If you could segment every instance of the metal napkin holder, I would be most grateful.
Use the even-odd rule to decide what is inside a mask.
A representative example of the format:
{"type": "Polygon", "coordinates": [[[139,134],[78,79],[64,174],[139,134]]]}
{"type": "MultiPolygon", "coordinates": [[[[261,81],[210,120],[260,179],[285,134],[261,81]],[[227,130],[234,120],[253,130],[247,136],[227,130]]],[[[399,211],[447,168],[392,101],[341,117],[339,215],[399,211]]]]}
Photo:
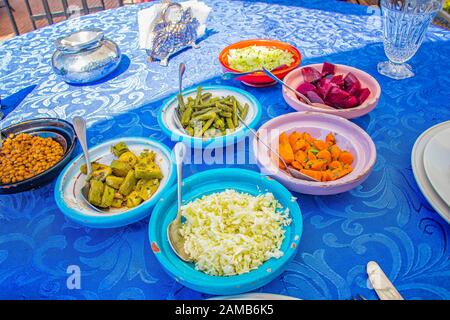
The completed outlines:
{"type": "Polygon", "coordinates": [[[197,30],[200,25],[200,23],[193,15],[191,8],[183,9],[182,5],[167,0],[163,2],[164,7],[158,17],[155,25],[152,31],[154,35],[153,43],[151,49],[146,49],[150,62],[159,59],[162,66],[167,66],[169,58],[171,55],[187,47],[199,48],[199,47],[196,43],[198,36],[197,30]]]}

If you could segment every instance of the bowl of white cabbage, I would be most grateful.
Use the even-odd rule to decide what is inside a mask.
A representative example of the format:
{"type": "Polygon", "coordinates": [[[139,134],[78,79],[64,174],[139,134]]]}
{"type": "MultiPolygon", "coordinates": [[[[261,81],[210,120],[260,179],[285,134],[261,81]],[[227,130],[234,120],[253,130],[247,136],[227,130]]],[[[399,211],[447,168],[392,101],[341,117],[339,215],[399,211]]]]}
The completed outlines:
{"type": "Polygon", "coordinates": [[[183,261],[172,251],[167,238],[167,225],[177,216],[176,185],[164,195],[154,209],[149,224],[149,235],[151,248],[157,259],[168,273],[179,282],[190,288],[204,293],[221,295],[238,294],[256,289],[270,282],[280,275],[288,263],[294,258],[303,231],[301,212],[295,197],[282,185],[269,177],[257,172],[241,169],[227,168],[203,171],[184,179],[182,208],[183,222],[181,232],[185,239],[185,249],[194,261],[189,263],[183,261]]]}

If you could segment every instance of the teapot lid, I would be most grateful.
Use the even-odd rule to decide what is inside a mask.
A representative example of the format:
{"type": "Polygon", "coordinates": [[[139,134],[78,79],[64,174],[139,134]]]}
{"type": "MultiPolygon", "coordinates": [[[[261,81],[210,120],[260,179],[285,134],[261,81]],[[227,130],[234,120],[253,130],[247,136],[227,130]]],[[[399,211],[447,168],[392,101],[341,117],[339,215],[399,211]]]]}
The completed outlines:
{"type": "Polygon", "coordinates": [[[78,31],[74,32],[64,37],[57,39],[55,43],[58,50],[72,52],[77,52],[81,50],[86,49],[97,46],[100,41],[104,39],[104,34],[102,30],[98,29],[85,29],[78,31]]]}

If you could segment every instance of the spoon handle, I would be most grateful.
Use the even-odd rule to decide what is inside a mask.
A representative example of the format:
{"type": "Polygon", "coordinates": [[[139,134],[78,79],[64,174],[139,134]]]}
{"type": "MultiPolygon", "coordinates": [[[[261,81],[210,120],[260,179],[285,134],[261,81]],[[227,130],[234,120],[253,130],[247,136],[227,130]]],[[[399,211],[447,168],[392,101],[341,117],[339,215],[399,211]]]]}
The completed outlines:
{"type": "Polygon", "coordinates": [[[272,79],[284,86],[293,92],[299,97],[304,100],[307,104],[312,105],[311,101],[304,95],[299,92],[274,75],[272,72],[263,67],[263,69],[264,73],[272,79]]]}
{"type": "Polygon", "coordinates": [[[179,66],[179,94],[182,95],[182,82],[183,76],[185,72],[185,70],[186,68],[184,63],[180,63],[179,66]]]}
{"type": "Polygon", "coordinates": [[[92,172],[90,159],[89,157],[86,138],[86,121],[81,117],[77,116],[73,118],[73,125],[77,136],[83,151],[83,153],[85,157],[88,175],[92,172]]]}
{"type": "Polygon", "coordinates": [[[183,173],[182,169],[183,165],[183,161],[186,151],[186,147],[183,143],[179,142],[175,145],[174,150],[174,152],[176,164],[177,172],[177,215],[176,220],[178,220],[181,224],[181,214],[182,194],[182,189],[183,173]]]}
{"type": "Polygon", "coordinates": [[[257,72],[262,70],[254,70],[254,71],[239,73],[230,72],[226,72],[222,74],[222,79],[225,80],[230,80],[239,77],[243,76],[257,72]]]}
{"type": "Polygon", "coordinates": [[[273,153],[280,159],[287,170],[286,172],[291,176],[293,175],[289,172],[288,167],[285,161],[278,152],[273,149],[272,147],[267,144],[261,139],[256,131],[248,126],[245,121],[241,118],[239,114],[237,114],[238,118],[243,125],[251,132],[253,136],[267,148],[273,153]]]}

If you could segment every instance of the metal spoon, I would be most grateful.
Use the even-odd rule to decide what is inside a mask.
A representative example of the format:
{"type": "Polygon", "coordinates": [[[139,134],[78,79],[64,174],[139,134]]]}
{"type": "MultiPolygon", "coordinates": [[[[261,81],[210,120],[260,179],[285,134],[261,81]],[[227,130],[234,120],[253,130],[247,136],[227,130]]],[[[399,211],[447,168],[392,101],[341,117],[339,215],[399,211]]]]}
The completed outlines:
{"type": "MultiPolygon", "coordinates": [[[[86,122],[83,117],[75,116],[72,121],[75,131],[79,141],[82,148],[85,159],[87,170],[88,177],[92,172],[92,168],[88,151],[86,137],[86,122]]],[[[81,190],[81,194],[83,198],[90,208],[98,212],[102,212],[107,211],[99,208],[91,204],[88,200],[89,194],[90,184],[87,180],[81,190]]]]}
{"type": "MultiPolygon", "coordinates": [[[[225,80],[230,80],[238,77],[243,76],[257,72],[265,72],[261,69],[257,70],[254,70],[246,72],[238,73],[240,72],[226,72],[222,74],[222,79],[225,80]]],[[[271,70],[271,72],[272,72],[288,67],[284,64],[283,64],[271,70]]]]}
{"type": "Polygon", "coordinates": [[[292,177],[303,180],[310,181],[320,182],[320,181],[314,178],[304,174],[299,171],[289,167],[285,161],[280,155],[278,152],[277,152],[267,144],[259,137],[258,133],[248,126],[244,120],[243,120],[239,114],[237,114],[237,116],[239,120],[252,134],[255,138],[265,146],[281,160],[284,166],[287,170],[287,173],[292,177]]]}
{"type": "Polygon", "coordinates": [[[172,249],[177,255],[181,260],[188,262],[192,261],[189,255],[185,250],[184,246],[185,240],[180,233],[180,231],[182,224],[181,220],[182,216],[181,212],[182,192],[182,173],[183,159],[185,155],[186,151],[186,147],[183,143],[179,142],[175,146],[173,150],[175,156],[177,171],[177,215],[175,219],[170,223],[167,229],[167,235],[169,243],[172,249]]]}
{"type": "Polygon", "coordinates": [[[326,109],[330,109],[334,110],[334,108],[330,106],[324,104],[318,103],[313,103],[304,95],[299,92],[295,89],[288,85],[283,81],[275,76],[272,72],[268,70],[263,67],[263,72],[268,76],[279,83],[287,88],[297,95],[301,100],[310,105],[316,107],[326,109]]]}
{"type": "Polygon", "coordinates": [[[179,95],[182,95],[182,82],[183,76],[185,72],[185,70],[186,68],[184,63],[180,63],[179,68],[179,95]]]}
{"type": "MultiPolygon", "coordinates": [[[[188,134],[186,130],[183,126],[181,122],[181,115],[179,109],[179,107],[176,107],[175,111],[175,123],[176,125],[183,133],[188,134]]],[[[185,72],[186,68],[184,63],[180,63],[179,66],[179,94],[182,98],[182,82],[183,76],[185,72]]]]}

